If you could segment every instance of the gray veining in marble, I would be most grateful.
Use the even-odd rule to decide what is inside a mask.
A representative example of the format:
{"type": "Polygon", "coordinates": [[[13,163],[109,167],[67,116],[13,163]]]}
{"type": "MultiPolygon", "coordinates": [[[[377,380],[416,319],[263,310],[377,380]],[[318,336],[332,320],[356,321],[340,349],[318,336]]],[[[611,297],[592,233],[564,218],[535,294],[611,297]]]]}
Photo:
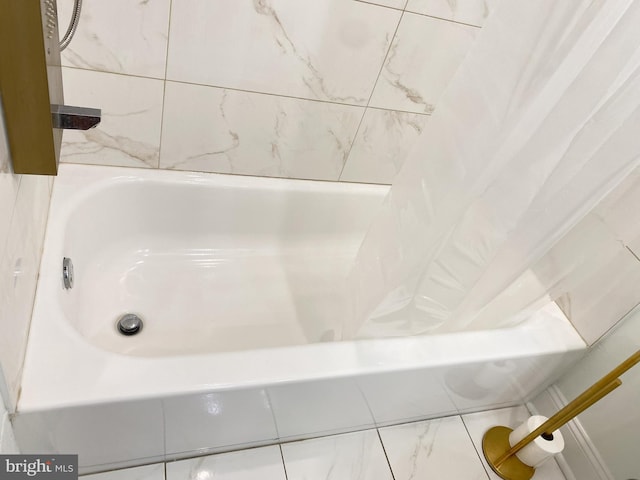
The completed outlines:
{"type": "Polygon", "coordinates": [[[417,142],[430,116],[417,114],[368,108],[367,109],[340,179],[344,181],[391,184],[395,176],[400,169],[408,153],[417,142]]]}
{"type": "Polygon", "coordinates": [[[419,113],[431,114],[445,89],[473,42],[478,31],[477,28],[405,12],[402,18],[369,105],[373,106],[419,113]]]}
{"type": "Polygon", "coordinates": [[[380,429],[380,434],[396,480],[414,480],[426,478],[436,478],[444,480],[487,480],[487,475],[459,416],[453,416],[427,421],[407,424],[380,429]]]}
{"type": "Polygon", "coordinates": [[[284,177],[337,180],[345,162],[364,108],[193,85],[168,81],[166,88],[162,148],[160,166],[165,168],[284,177]]]}
{"type": "MultiPolygon", "coordinates": [[[[67,49],[62,52],[62,64],[91,70],[136,75],[157,78],[164,78],[168,37],[170,0],[137,1],[125,0],[84,0],[79,24],[75,36],[67,49]]],[[[64,32],[71,15],[73,2],[58,1],[60,30],[64,32]]]]}
{"type": "Polygon", "coordinates": [[[96,128],[85,131],[65,131],[63,136],[61,160],[65,162],[158,168],[164,86],[164,82],[159,80],[63,67],[63,74],[66,103],[89,106],[102,109],[102,121],[96,128]]]}
{"type": "Polygon", "coordinates": [[[313,0],[256,0],[252,2],[210,2],[202,0],[174,0],[172,9],[167,78],[171,80],[358,105],[365,105],[369,97],[401,13],[397,10],[359,2],[336,0],[317,2],[313,0]]]}

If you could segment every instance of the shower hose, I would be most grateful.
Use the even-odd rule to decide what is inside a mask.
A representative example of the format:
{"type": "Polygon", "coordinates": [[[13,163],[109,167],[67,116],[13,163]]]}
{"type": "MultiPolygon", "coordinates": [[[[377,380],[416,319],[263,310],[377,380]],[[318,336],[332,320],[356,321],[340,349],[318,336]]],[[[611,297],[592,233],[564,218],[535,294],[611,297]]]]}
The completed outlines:
{"type": "Polygon", "coordinates": [[[61,52],[68,46],[72,39],[76,31],[78,24],[81,11],[82,4],[82,0],[74,0],[74,4],[72,16],[69,25],[65,34],[60,42],[60,50],[61,52]]]}

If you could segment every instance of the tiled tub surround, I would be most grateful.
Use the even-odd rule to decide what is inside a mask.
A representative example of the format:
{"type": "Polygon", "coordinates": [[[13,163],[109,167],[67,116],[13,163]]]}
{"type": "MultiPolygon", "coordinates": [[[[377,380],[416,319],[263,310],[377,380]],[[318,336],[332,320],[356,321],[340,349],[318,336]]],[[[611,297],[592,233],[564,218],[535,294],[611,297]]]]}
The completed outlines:
{"type": "Polygon", "coordinates": [[[252,175],[330,180],[337,180],[343,168],[364,108],[237,91],[167,81],[165,89],[165,119],[163,128],[161,168],[243,174],[252,175]],[[267,157],[262,152],[270,152],[267,157]]]}
{"type": "MultiPolygon", "coordinates": [[[[197,480],[205,478],[212,480],[335,480],[351,479],[372,480],[408,480],[420,478],[446,480],[490,480],[498,479],[482,459],[480,440],[485,430],[494,425],[501,424],[515,427],[530,415],[524,407],[516,407],[460,416],[454,416],[302,441],[219,454],[125,469],[85,477],[85,480],[197,480]]],[[[565,480],[555,460],[550,460],[537,469],[535,480],[565,480]]]]}
{"type": "Polygon", "coordinates": [[[522,403],[552,381],[558,372],[582,354],[585,345],[553,302],[518,326],[493,330],[378,340],[338,341],[344,314],[342,283],[368,222],[388,187],[95,166],[62,165],[55,186],[18,410],[13,426],[22,451],[78,452],[85,472],[357,430],[522,403]],[[123,337],[115,331],[115,321],[124,312],[136,312],[145,319],[145,328],[135,337],[123,337]],[[65,255],[75,262],[75,287],[67,292],[61,287],[60,262],[65,255]]]}
{"type": "MultiPolygon", "coordinates": [[[[62,55],[66,103],[102,107],[104,120],[96,129],[85,132],[65,132],[62,155],[64,162],[247,174],[252,175],[357,182],[390,183],[427,121],[429,115],[471,44],[488,9],[482,0],[463,0],[455,12],[445,13],[447,1],[421,2],[403,12],[405,1],[363,2],[352,0],[265,0],[259,1],[157,0],[145,2],[85,0],[77,36],[62,55]]],[[[58,3],[62,20],[69,17],[72,2],[58,3]]]]}

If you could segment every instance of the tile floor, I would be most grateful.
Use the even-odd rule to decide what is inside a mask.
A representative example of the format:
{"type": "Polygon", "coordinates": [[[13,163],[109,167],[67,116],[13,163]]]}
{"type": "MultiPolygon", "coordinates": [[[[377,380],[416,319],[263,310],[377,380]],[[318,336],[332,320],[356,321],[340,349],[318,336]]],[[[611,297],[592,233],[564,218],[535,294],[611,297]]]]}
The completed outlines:
{"type": "MultiPolygon", "coordinates": [[[[487,480],[499,479],[482,460],[480,441],[485,430],[496,424],[516,426],[530,415],[524,406],[460,416],[456,416],[283,444],[120,470],[85,476],[82,480],[321,480],[351,480],[407,480],[411,479],[466,480],[487,480]]],[[[565,478],[554,460],[550,460],[537,470],[534,480],[561,480],[565,478]]]]}

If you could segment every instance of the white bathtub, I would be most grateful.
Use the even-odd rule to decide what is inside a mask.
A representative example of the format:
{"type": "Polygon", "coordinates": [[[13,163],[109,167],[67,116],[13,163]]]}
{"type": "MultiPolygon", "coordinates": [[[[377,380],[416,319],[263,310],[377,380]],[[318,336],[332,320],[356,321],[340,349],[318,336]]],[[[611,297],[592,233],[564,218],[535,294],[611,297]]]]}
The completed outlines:
{"type": "Polygon", "coordinates": [[[345,312],[343,280],[370,219],[387,191],[387,187],[103,167],[62,165],[55,185],[14,430],[23,452],[79,453],[82,472],[88,472],[397,423],[522,403],[548,384],[583,353],[586,346],[553,302],[516,327],[497,330],[378,340],[338,341],[345,312]],[[120,336],[115,325],[119,316],[129,311],[140,315],[146,323],[137,336],[120,336]],[[74,288],[65,291],[62,282],[62,257],[71,257],[75,268],[74,288]]]}

